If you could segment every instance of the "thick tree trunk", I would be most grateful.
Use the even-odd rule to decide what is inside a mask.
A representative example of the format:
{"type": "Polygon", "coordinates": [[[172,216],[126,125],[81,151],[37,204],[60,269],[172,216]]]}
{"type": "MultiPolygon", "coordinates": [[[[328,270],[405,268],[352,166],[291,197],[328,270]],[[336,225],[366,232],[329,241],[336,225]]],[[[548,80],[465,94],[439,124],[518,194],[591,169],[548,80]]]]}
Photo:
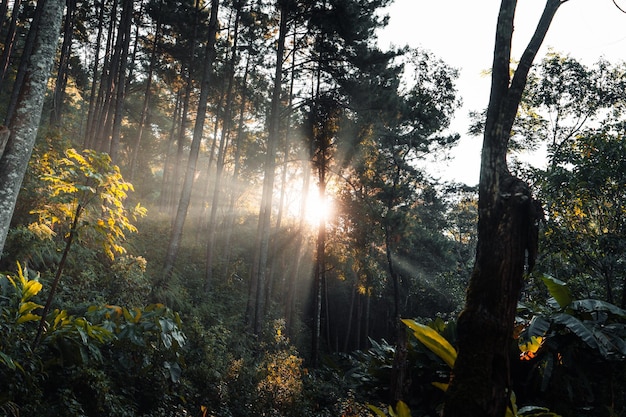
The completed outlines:
{"type": "Polygon", "coordinates": [[[519,63],[512,80],[510,76],[511,44],[516,0],[502,0],[498,18],[490,100],[484,134],[479,191],[479,209],[478,242],[475,266],[470,280],[465,307],[458,320],[458,355],[446,397],[443,416],[448,417],[476,417],[481,416],[503,417],[510,402],[509,351],[516,309],[525,270],[532,268],[537,247],[537,222],[540,216],[527,185],[510,174],[507,167],[506,156],[513,123],[530,68],[557,9],[564,1],[548,0],[538,26],[519,63]]]}
{"type": "Polygon", "coordinates": [[[23,87],[18,97],[14,115],[8,127],[11,131],[3,153],[0,159],[0,253],[2,252],[17,198],[32,151],[41,119],[43,103],[54,57],[56,52],[64,4],[64,0],[47,0],[43,3],[41,25],[34,40],[34,47],[26,68],[23,87]]]}

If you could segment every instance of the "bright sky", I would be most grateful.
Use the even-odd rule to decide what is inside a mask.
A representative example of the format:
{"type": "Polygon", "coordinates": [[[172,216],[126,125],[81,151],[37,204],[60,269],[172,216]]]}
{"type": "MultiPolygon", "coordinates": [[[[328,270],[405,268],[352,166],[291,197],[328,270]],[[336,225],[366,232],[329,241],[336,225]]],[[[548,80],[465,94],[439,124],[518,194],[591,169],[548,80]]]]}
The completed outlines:
{"type": "MultiPolygon", "coordinates": [[[[421,47],[431,51],[451,66],[460,70],[458,89],[463,101],[463,107],[457,111],[451,130],[462,134],[461,142],[452,153],[453,160],[448,163],[438,161],[436,174],[445,180],[459,181],[472,185],[478,184],[482,138],[467,137],[468,113],[472,110],[481,110],[487,107],[490,82],[490,78],[480,74],[491,67],[496,21],[501,0],[395,0],[393,5],[387,9],[390,19],[388,28],[379,34],[380,44],[384,47],[390,44],[421,47]]],[[[618,10],[611,0],[570,0],[562,5],[557,12],[537,59],[541,59],[550,48],[558,52],[568,54],[586,64],[594,64],[601,56],[612,62],[626,61],[626,15],[618,10]]],[[[513,43],[513,58],[519,58],[534,30],[545,4],[545,0],[520,0],[517,7],[513,43]]],[[[626,10],[626,0],[616,0],[621,7],[626,10]]]]}

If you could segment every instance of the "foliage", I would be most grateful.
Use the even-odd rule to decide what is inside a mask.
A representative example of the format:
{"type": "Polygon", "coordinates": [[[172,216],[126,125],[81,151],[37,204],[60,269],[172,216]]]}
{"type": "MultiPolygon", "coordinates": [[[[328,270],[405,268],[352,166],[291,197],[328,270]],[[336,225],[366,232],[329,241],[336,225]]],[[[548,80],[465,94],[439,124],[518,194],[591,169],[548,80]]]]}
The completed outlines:
{"type": "Polygon", "coordinates": [[[554,167],[548,171],[536,173],[542,199],[546,201],[547,222],[543,245],[545,253],[540,263],[542,270],[562,280],[566,280],[575,290],[586,293],[588,298],[599,298],[624,307],[625,301],[624,282],[626,278],[622,270],[626,225],[623,220],[624,205],[623,196],[626,189],[626,178],[623,173],[626,150],[624,144],[621,123],[614,122],[597,129],[587,129],[571,140],[569,146],[564,146],[558,156],[554,157],[554,167]]]}
{"type": "Polygon", "coordinates": [[[148,411],[158,404],[175,407],[178,401],[167,397],[169,388],[180,381],[182,360],[180,353],[186,341],[179,316],[163,306],[157,305],[131,309],[115,306],[91,307],[80,316],[70,314],[65,310],[55,310],[39,349],[31,351],[30,343],[36,330],[35,323],[41,319],[36,311],[43,306],[37,303],[37,297],[43,286],[37,279],[29,279],[28,272],[18,267],[17,275],[0,277],[0,306],[2,310],[0,325],[3,335],[0,347],[0,406],[12,407],[20,410],[20,414],[57,415],[131,415],[129,410],[148,411]],[[127,384],[116,384],[123,379],[127,384]]]}
{"type": "MultiPolygon", "coordinates": [[[[552,298],[548,300],[547,307],[535,312],[526,308],[521,313],[527,318],[523,323],[524,328],[519,339],[522,361],[531,366],[519,365],[518,369],[524,369],[528,383],[524,385],[524,396],[533,397],[564,415],[582,415],[584,409],[592,415],[594,410],[601,408],[600,404],[605,404],[606,385],[623,384],[617,376],[623,371],[626,354],[626,311],[605,301],[594,299],[575,299],[566,283],[544,275],[542,279],[552,298]]],[[[613,407],[623,407],[622,403],[614,403],[613,407]]]]}
{"type": "Polygon", "coordinates": [[[65,157],[59,159],[49,166],[49,171],[41,176],[42,181],[47,184],[45,189],[50,199],[40,201],[40,205],[32,211],[39,216],[39,222],[53,232],[58,225],[65,228],[63,235],[71,230],[71,225],[76,221],[77,228],[85,231],[84,241],[94,240],[99,243],[107,256],[112,259],[118,254],[124,254],[127,250],[120,244],[126,237],[125,233],[138,231],[127,216],[135,218],[146,215],[146,210],[138,204],[130,212],[122,205],[129,191],[133,191],[133,185],[123,180],[119,167],[113,165],[108,154],[87,150],[80,152],[69,148],[65,153],[65,157]]]}

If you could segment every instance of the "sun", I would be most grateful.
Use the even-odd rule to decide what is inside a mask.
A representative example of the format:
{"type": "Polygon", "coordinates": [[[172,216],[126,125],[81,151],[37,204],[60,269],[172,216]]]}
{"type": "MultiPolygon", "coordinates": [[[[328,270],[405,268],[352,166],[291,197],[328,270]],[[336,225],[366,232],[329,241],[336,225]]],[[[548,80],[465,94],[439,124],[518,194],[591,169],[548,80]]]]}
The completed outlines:
{"type": "Polygon", "coordinates": [[[317,227],[322,220],[328,221],[332,216],[334,212],[332,198],[328,195],[321,197],[318,190],[316,187],[311,189],[307,197],[305,215],[306,222],[312,227],[317,227]]]}

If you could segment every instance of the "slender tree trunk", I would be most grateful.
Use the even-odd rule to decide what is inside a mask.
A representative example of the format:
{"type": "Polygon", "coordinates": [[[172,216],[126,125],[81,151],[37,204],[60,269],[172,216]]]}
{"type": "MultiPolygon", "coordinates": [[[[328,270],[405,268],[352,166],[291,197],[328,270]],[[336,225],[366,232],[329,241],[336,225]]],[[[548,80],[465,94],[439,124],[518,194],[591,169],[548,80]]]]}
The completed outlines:
{"type": "Polygon", "coordinates": [[[33,351],[39,344],[46,322],[47,315],[50,309],[59,283],[70,251],[75,237],[79,219],[80,219],[83,209],[82,205],[78,204],[74,216],[61,259],[58,266],[44,307],[42,311],[35,339],[32,344],[33,351]]]}
{"type": "Polygon", "coordinates": [[[29,68],[29,58],[32,53],[42,18],[43,10],[45,6],[45,0],[40,0],[36,6],[33,18],[24,45],[13,87],[5,118],[5,124],[9,125],[9,122],[12,120],[20,99],[20,95],[22,91],[29,68]]]}
{"type": "MultiPolygon", "coordinates": [[[[312,344],[312,367],[316,369],[319,363],[320,349],[320,343],[322,319],[322,309],[323,291],[325,284],[326,263],[325,258],[326,230],[326,219],[321,215],[317,230],[317,235],[313,284],[313,300],[314,300],[312,344]]],[[[326,176],[325,152],[322,152],[320,165],[318,168],[318,187],[320,199],[325,198],[326,176]]]]}
{"type": "Polygon", "coordinates": [[[176,142],[177,132],[181,111],[182,92],[179,90],[176,95],[175,107],[172,116],[172,125],[170,130],[168,144],[163,169],[163,175],[161,185],[161,190],[159,198],[159,209],[161,213],[169,212],[173,191],[175,178],[173,174],[175,161],[173,161],[174,157],[174,146],[176,142]]]}
{"type": "Polygon", "coordinates": [[[133,148],[130,166],[130,182],[134,180],[136,173],[138,156],[140,151],[142,138],[146,123],[149,111],[150,101],[152,94],[152,87],[153,75],[156,62],[157,53],[161,32],[161,22],[162,14],[161,9],[162,2],[159,2],[159,10],[156,24],[154,38],[150,58],[143,103],[138,129],[137,138],[133,148]]]}
{"type": "Polygon", "coordinates": [[[288,283],[287,295],[285,307],[286,326],[290,335],[293,335],[294,327],[294,321],[296,301],[296,297],[298,286],[298,282],[302,273],[302,267],[303,261],[306,251],[305,237],[306,229],[306,214],[309,197],[310,179],[311,179],[310,154],[308,158],[304,158],[302,162],[303,176],[302,190],[301,194],[302,198],[299,214],[299,225],[297,231],[296,241],[294,245],[295,261],[293,272],[290,276],[288,283]]]}
{"type": "Polygon", "coordinates": [[[222,180],[225,162],[225,156],[228,145],[231,128],[231,121],[233,102],[233,93],[235,69],[235,64],[238,56],[237,51],[238,46],[239,22],[240,15],[239,10],[236,13],[233,33],[232,36],[233,40],[232,51],[229,65],[229,69],[227,85],[225,97],[225,105],[223,117],[222,128],[216,165],[216,172],[214,184],[214,189],[210,215],[208,226],[208,239],[206,255],[205,284],[205,289],[208,293],[211,287],[213,278],[213,264],[217,235],[217,225],[218,223],[217,212],[221,203],[222,193],[222,180]]]}
{"type": "MultiPolygon", "coordinates": [[[[241,85],[241,102],[239,108],[238,124],[235,145],[233,161],[233,171],[231,179],[231,185],[229,192],[229,202],[227,212],[228,219],[227,219],[225,243],[224,267],[228,269],[232,250],[231,243],[233,231],[237,214],[236,201],[239,194],[237,185],[239,181],[241,162],[241,151],[243,144],[243,133],[245,109],[247,104],[247,84],[250,60],[248,56],[241,85]]],[[[224,270],[225,275],[228,270],[224,270]]]]}
{"type": "Polygon", "coordinates": [[[183,71],[185,82],[185,88],[177,142],[177,150],[172,181],[173,193],[170,199],[171,203],[170,210],[172,217],[172,222],[175,222],[176,212],[176,206],[175,201],[180,198],[180,194],[175,191],[182,187],[182,181],[180,181],[182,174],[185,145],[191,95],[193,88],[193,81],[191,73],[191,68],[195,56],[196,46],[196,41],[199,22],[200,6],[201,8],[200,0],[196,0],[195,5],[194,12],[191,46],[188,56],[187,62],[184,63],[183,71]]]}
{"type": "Polygon", "coordinates": [[[267,263],[271,228],[271,220],[272,198],[275,175],[275,153],[279,134],[280,112],[280,106],[283,60],[287,27],[288,11],[286,5],[280,4],[280,25],[277,46],[276,64],[274,77],[274,81],[269,119],[268,139],[261,204],[259,216],[259,221],[255,246],[255,254],[252,270],[251,289],[249,293],[248,312],[252,314],[253,330],[255,334],[260,334],[264,309],[263,305],[267,263]],[[254,308],[250,309],[251,301],[254,308]]]}
{"type": "Polygon", "coordinates": [[[204,61],[200,95],[198,104],[198,108],[188,163],[175,220],[171,231],[168,248],[162,274],[163,283],[167,282],[173,273],[174,264],[176,259],[182,238],[183,228],[187,213],[191,197],[193,184],[205,122],[209,90],[212,77],[213,69],[216,53],[215,46],[218,28],[218,19],[217,21],[219,2],[218,0],[212,0],[209,24],[209,32],[204,61]]]}
{"type": "Polygon", "coordinates": [[[118,163],[118,157],[120,141],[120,133],[123,116],[123,111],[126,94],[126,79],[131,30],[132,24],[132,17],[134,9],[134,0],[123,0],[122,17],[120,24],[116,49],[119,50],[119,62],[117,66],[117,75],[115,105],[112,124],[109,154],[114,165],[118,163]]]}
{"type": "Polygon", "coordinates": [[[545,9],[535,32],[522,56],[512,79],[510,75],[511,46],[516,0],[502,0],[497,24],[490,99],[484,133],[479,190],[479,209],[478,242],[475,266],[470,280],[465,307],[458,320],[458,355],[446,395],[443,416],[448,417],[503,417],[510,402],[511,388],[509,369],[509,351],[516,309],[525,270],[532,268],[537,248],[537,223],[540,209],[533,200],[528,185],[509,174],[506,157],[512,127],[532,63],[558,8],[564,0],[547,0],[545,9]]]}
{"type": "Polygon", "coordinates": [[[53,61],[56,51],[64,4],[63,0],[40,0],[42,5],[42,14],[41,25],[34,40],[34,46],[25,73],[23,87],[20,92],[12,119],[9,125],[10,133],[3,153],[0,159],[0,254],[3,249],[18,195],[34,145],[41,118],[44,99],[53,61]]]}
{"type": "Polygon", "coordinates": [[[96,104],[96,113],[92,126],[93,134],[94,148],[102,152],[108,152],[110,148],[110,131],[111,107],[112,97],[114,93],[114,80],[117,74],[119,51],[115,51],[113,47],[115,42],[114,37],[115,33],[117,16],[118,0],[113,0],[111,8],[107,33],[105,50],[96,104]]]}
{"type": "Polygon", "coordinates": [[[75,11],[76,11],[76,0],[66,0],[66,11],[63,32],[63,41],[60,54],[56,80],[52,101],[52,107],[50,115],[50,124],[53,126],[59,126],[62,116],[64,99],[67,85],[69,61],[73,39],[75,11]]]}
{"type": "Polygon", "coordinates": [[[104,0],[101,0],[98,16],[98,28],[94,50],[94,60],[92,70],[92,82],[90,90],[89,105],[86,125],[83,145],[85,149],[89,149],[95,146],[95,130],[93,126],[95,118],[96,108],[98,80],[99,76],[99,70],[100,50],[102,42],[102,38],[104,27],[104,0]]]}
{"type": "MultiPolygon", "coordinates": [[[[16,27],[20,9],[21,7],[21,0],[15,0],[13,6],[10,24],[7,29],[2,56],[0,58],[0,93],[3,91],[4,83],[9,67],[10,58],[15,42],[16,27]]],[[[4,0],[2,4],[4,11],[0,13],[0,17],[4,18],[6,11],[8,1],[4,0]]]]}

